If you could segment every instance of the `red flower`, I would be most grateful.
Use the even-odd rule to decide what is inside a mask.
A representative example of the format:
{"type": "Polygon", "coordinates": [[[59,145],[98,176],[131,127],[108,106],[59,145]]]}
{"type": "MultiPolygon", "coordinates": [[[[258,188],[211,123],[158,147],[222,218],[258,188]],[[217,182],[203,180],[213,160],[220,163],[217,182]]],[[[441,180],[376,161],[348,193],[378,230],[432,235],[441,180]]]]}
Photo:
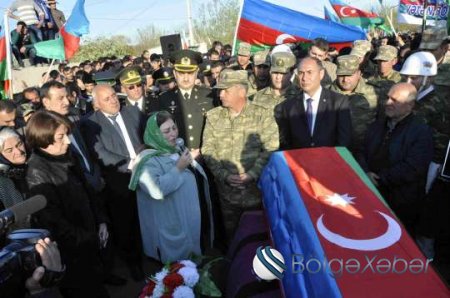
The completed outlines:
{"type": "Polygon", "coordinates": [[[163,280],[163,284],[168,288],[172,290],[177,287],[183,284],[184,283],[184,279],[183,278],[180,274],[176,273],[170,273],[172,274],[168,274],[163,280]]]}
{"type": "Polygon", "coordinates": [[[180,263],[176,262],[178,263],[174,263],[170,265],[169,272],[179,272],[177,271],[184,267],[184,265],[180,263]]]}
{"type": "Polygon", "coordinates": [[[156,285],[153,281],[149,281],[147,285],[144,288],[139,298],[145,298],[145,296],[151,296],[153,293],[154,289],[156,285]]]}

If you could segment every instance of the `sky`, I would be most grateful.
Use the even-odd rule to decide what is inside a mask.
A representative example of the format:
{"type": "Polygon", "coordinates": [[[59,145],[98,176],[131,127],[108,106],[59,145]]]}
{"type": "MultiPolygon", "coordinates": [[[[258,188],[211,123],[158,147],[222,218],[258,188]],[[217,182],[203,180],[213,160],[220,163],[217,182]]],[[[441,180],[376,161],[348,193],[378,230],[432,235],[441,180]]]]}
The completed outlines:
{"type": "MultiPolygon", "coordinates": [[[[89,37],[94,38],[98,36],[108,36],[121,34],[129,37],[132,41],[135,40],[137,29],[143,29],[152,24],[159,28],[166,30],[168,34],[179,33],[174,31],[180,28],[185,28],[187,34],[187,9],[186,0],[86,0],[85,7],[86,13],[91,25],[89,37]]],[[[307,8],[314,14],[323,9],[324,3],[328,3],[328,0],[266,0],[275,3],[284,3],[293,8],[299,5],[304,6],[304,2],[308,3],[307,8]]],[[[76,1],[77,0],[58,0],[57,8],[63,11],[67,19],[76,1]]],[[[202,4],[221,0],[192,0],[192,11],[193,18],[197,17],[202,4]]],[[[378,0],[345,0],[346,3],[353,4],[358,4],[369,8],[378,5],[378,0]]],[[[0,11],[4,11],[14,0],[0,0],[0,11]]],[[[398,0],[384,0],[383,2],[392,6],[399,2],[398,0]]],[[[9,26],[13,27],[15,22],[11,21],[9,26]]],[[[4,18],[0,16],[0,21],[4,18]]]]}

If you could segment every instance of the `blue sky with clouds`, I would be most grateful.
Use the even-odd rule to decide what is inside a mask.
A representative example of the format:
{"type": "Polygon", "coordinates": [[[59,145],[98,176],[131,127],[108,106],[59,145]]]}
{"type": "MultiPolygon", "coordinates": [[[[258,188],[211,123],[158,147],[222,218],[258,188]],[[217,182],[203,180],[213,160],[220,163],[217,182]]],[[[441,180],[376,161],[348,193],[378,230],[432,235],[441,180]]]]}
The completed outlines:
{"type": "MultiPolygon", "coordinates": [[[[86,0],[85,8],[87,16],[91,23],[90,30],[90,37],[94,37],[102,35],[107,36],[118,34],[126,35],[132,39],[135,37],[137,29],[146,27],[152,24],[167,31],[168,34],[175,33],[174,30],[181,28],[187,28],[186,0],[86,0]]],[[[303,5],[306,1],[308,9],[316,11],[323,9],[323,4],[329,0],[317,0],[313,1],[305,0],[268,0],[266,1],[290,4],[294,7],[298,5],[303,5]]],[[[58,8],[64,12],[67,18],[70,14],[76,0],[59,0],[58,8]]],[[[346,3],[357,5],[362,5],[369,8],[378,5],[378,0],[345,0],[346,3]]],[[[202,4],[221,0],[192,0],[192,10],[194,19],[197,14],[202,4]]],[[[2,11],[11,4],[14,0],[0,0],[0,10],[2,11]]],[[[399,2],[398,0],[384,0],[383,2],[394,5],[399,2]]]]}

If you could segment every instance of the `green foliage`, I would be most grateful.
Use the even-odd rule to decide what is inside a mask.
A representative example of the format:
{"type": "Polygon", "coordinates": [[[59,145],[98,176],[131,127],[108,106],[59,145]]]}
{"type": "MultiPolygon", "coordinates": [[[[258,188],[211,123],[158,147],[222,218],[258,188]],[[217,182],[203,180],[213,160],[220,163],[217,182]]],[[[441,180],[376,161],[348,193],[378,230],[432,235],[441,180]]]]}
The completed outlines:
{"type": "Polygon", "coordinates": [[[144,50],[147,50],[151,48],[160,46],[160,36],[166,35],[166,33],[163,29],[157,28],[153,25],[150,25],[143,29],[138,29],[137,32],[137,43],[134,47],[135,53],[135,55],[141,55],[144,50]]]}
{"type": "Polygon", "coordinates": [[[194,30],[197,36],[196,41],[204,41],[211,45],[213,41],[218,40],[225,44],[230,44],[233,42],[236,25],[239,12],[239,0],[211,0],[205,3],[200,7],[198,17],[194,19],[194,30]]]}
{"type": "Polygon", "coordinates": [[[81,62],[87,60],[95,60],[101,57],[110,56],[114,55],[120,57],[129,54],[133,53],[133,48],[129,45],[129,41],[127,37],[121,35],[113,36],[109,38],[104,37],[100,37],[95,39],[85,39],[80,48],[76,54],[71,60],[71,62],[81,62]]]}

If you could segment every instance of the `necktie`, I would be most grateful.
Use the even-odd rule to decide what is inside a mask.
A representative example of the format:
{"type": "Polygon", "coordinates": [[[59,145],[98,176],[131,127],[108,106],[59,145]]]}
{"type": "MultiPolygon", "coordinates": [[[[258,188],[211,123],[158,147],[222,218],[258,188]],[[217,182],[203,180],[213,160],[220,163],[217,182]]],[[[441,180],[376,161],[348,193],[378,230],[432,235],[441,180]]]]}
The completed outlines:
{"type": "Polygon", "coordinates": [[[139,103],[136,101],[134,105],[134,106],[139,107],[139,103]]]}
{"type": "Polygon", "coordinates": [[[307,100],[307,104],[306,115],[309,129],[311,136],[313,132],[313,115],[312,102],[312,98],[308,98],[307,100]]]}
{"type": "Polygon", "coordinates": [[[184,97],[187,101],[189,98],[189,94],[187,91],[184,95],[184,97]]]}
{"type": "Polygon", "coordinates": [[[120,136],[122,140],[125,143],[123,144],[127,144],[125,142],[125,138],[121,129],[119,125],[116,120],[116,119],[119,114],[117,114],[113,116],[108,116],[109,120],[110,118],[112,122],[114,127],[120,136]]]}

